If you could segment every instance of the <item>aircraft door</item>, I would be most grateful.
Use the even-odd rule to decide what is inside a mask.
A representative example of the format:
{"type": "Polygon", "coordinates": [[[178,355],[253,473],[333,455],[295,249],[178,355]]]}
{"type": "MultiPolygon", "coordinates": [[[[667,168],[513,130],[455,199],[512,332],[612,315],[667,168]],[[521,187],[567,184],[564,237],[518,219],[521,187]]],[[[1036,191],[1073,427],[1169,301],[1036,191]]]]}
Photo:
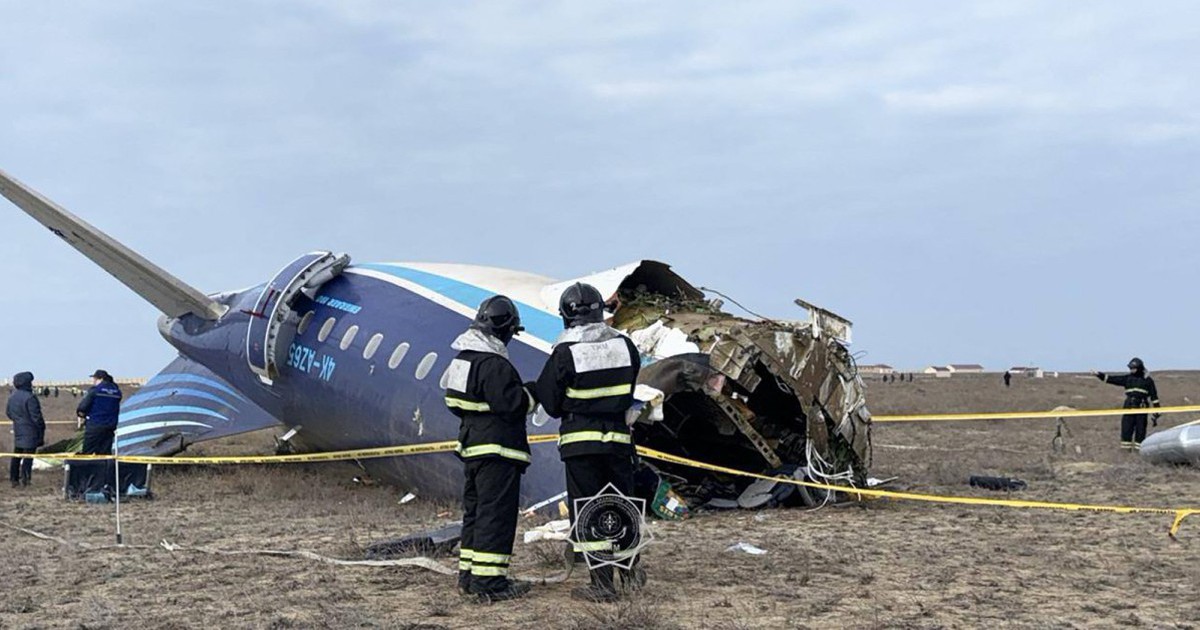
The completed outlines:
{"type": "Polygon", "coordinates": [[[350,264],[350,257],[345,254],[334,254],[326,250],[303,255],[286,266],[265,285],[253,311],[247,333],[247,361],[251,370],[266,384],[270,385],[279,374],[278,365],[283,361],[287,346],[295,332],[298,319],[293,307],[297,298],[303,294],[313,297],[321,286],[341,273],[350,264]]]}

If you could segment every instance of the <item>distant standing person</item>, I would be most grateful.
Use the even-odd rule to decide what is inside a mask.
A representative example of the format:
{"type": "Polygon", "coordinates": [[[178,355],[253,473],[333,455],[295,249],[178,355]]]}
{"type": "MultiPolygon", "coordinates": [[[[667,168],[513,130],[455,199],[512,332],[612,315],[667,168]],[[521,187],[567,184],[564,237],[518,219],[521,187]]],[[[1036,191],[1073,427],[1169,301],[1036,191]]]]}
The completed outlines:
{"type": "Polygon", "coordinates": [[[85,429],[82,454],[111,454],[118,421],[119,409],[123,394],[106,370],[96,370],[91,377],[94,383],[84,396],[77,408],[77,416],[85,421],[85,429]]]}
{"type": "Polygon", "coordinates": [[[1003,376],[1003,380],[1005,387],[1010,387],[1012,376],[1011,372],[1006,370],[1003,376]]]}
{"type": "MultiPolygon", "coordinates": [[[[45,443],[45,424],[39,401],[32,388],[33,374],[29,372],[17,373],[13,378],[14,389],[7,402],[6,415],[12,421],[13,451],[19,454],[34,453],[36,449],[45,443]]],[[[10,465],[10,480],[14,488],[30,485],[33,458],[28,457],[12,457],[10,465]]]]}
{"type": "MultiPolygon", "coordinates": [[[[1147,373],[1143,361],[1135,356],[1128,364],[1129,373],[1124,375],[1111,375],[1095,371],[1091,373],[1106,383],[1124,387],[1125,392],[1124,409],[1144,409],[1150,407],[1157,408],[1161,406],[1154,381],[1147,373]]],[[[1140,450],[1140,446],[1145,437],[1147,429],[1147,413],[1128,413],[1122,416],[1121,433],[1121,448],[1129,450],[1140,450]]],[[[1155,427],[1161,414],[1155,412],[1152,417],[1155,427]]]]}

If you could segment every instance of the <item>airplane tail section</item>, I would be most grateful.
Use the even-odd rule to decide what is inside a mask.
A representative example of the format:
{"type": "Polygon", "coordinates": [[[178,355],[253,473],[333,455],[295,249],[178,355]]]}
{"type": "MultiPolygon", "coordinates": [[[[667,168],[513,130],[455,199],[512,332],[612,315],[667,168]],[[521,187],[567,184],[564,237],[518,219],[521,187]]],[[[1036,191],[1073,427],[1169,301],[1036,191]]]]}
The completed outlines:
{"type": "Polygon", "coordinates": [[[21,209],[168,316],[177,317],[190,313],[205,319],[218,319],[228,309],[190,286],[27,186],[0,169],[0,193],[21,209]]]}
{"type": "Polygon", "coordinates": [[[279,420],[243,395],[221,378],[200,364],[181,355],[131,396],[127,397],[122,406],[116,436],[119,453],[131,455],[169,455],[178,453],[194,443],[272,427],[280,424],[279,420]]]}

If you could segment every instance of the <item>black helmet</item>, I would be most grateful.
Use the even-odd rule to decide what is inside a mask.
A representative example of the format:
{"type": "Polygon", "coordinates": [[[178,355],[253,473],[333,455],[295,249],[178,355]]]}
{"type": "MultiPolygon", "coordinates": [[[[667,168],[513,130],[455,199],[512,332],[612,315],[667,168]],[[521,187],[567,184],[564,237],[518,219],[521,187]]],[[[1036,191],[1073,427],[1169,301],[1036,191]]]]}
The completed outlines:
{"type": "Polygon", "coordinates": [[[1138,371],[1140,372],[1145,370],[1145,366],[1143,361],[1137,357],[1133,357],[1129,362],[1127,366],[1131,370],[1138,371]]]}
{"type": "Polygon", "coordinates": [[[560,299],[559,311],[564,321],[565,327],[569,327],[592,323],[602,322],[604,318],[604,300],[599,291],[592,285],[581,283],[575,283],[563,292],[560,299]]]}
{"type": "Polygon", "coordinates": [[[519,312],[516,306],[507,296],[498,295],[485,299],[481,304],[471,327],[500,339],[503,343],[507,344],[515,334],[525,329],[521,325],[519,312]]]}

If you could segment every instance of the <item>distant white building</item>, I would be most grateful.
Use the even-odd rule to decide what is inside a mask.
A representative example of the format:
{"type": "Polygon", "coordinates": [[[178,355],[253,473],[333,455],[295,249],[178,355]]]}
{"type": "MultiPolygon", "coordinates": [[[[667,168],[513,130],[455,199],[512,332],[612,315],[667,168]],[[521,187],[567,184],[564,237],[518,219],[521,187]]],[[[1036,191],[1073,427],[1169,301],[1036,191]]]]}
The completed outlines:
{"type": "Polygon", "coordinates": [[[874,364],[870,365],[858,365],[858,372],[861,374],[868,374],[889,375],[895,373],[895,370],[892,366],[884,364],[874,364]]]}
{"type": "Polygon", "coordinates": [[[931,366],[924,369],[923,374],[932,375],[938,378],[947,378],[952,377],[953,373],[948,366],[931,366]]]}
{"type": "Polygon", "coordinates": [[[974,364],[951,364],[945,367],[952,373],[957,374],[978,374],[984,372],[984,368],[982,365],[974,364]]]}
{"type": "Polygon", "coordinates": [[[1033,366],[1015,366],[1009,368],[1008,372],[1015,376],[1022,376],[1038,378],[1044,378],[1044,371],[1042,368],[1033,366]]]}

